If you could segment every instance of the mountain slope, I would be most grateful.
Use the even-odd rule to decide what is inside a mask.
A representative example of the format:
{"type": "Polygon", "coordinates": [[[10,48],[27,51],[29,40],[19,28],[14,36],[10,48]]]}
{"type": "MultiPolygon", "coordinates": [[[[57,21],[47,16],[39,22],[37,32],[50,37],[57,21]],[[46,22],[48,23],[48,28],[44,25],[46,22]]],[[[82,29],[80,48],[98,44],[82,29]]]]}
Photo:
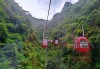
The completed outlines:
{"type": "MultiPolygon", "coordinates": [[[[34,68],[34,65],[37,66],[38,68],[38,63],[36,64],[35,62],[39,62],[42,60],[40,59],[38,60],[36,59],[39,52],[35,51],[35,49],[40,49],[40,51],[42,51],[40,45],[39,47],[38,33],[35,27],[37,25],[33,25],[33,22],[36,22],[31,20],[33,20],[33,17],[29,14],[30,13],[25,11],[20,7],[19,7],[17,3],[14,2],[14,0],[0,0],[0,69],[30,69],[34,68]],[[32,59],[35,59],[37,61],[33,61],[32,63],[32,59]],[[33,62],[35,64],[33,65],[32,64],[33,62]],[[34,48],[35,47],[37,48],[34,48]],[[33,57],[34,55],[34,58],[33,57]]],[[[45,61],[44,59],[43,62],[45,61]]],[[[39,67],[41,67],[40,65],[39,67]]],[[[44,56],[44,53],[43,54],[44,56]]]]}
{"type": "Polygon", "coordinates": [[[48,26],[53,27],[51,26],[55,27],[56,26],[60,23],[66,18],[66,19],[69,18],[73,18],[78,17],[82,15],[84,15],[84,16],[89,14],[90,12],[91,14],[91,10],[92,11],[100,6],[99,4],[100,3],[94,0],[93,1],[89,0],[80,0],[77,2],[78,3],[72,4],[68,2],[66,2],[61,12],[54,15],[54,16],[51,20],[48,26]],[[91,2],[91,3],[90,4],[90,2],[91,2]],[[87,11],[87,9],[88,9],[88,10],[87,11]]]}
{"type": "MultiPolygon", "coordinates": [[[[45,23],[45,20],[42,19],[38,19],[31,16],[31,13],[29,11],[26,11],[22,9],[23,8],[18,5],[18,3],[14,2],[14,0],[12,0],[10,1],[10,0],[8,0],[8,1],[4,0],[6,2],[8,6],[11,6],[9,8],[11,8],[11,10],[10,10],[5,7],[6,8],[7,12],[10,12],[9,14],[11,13],[11,15],[20,15],[23,16],[23,20],[25,20],[27,22],[27,24],[29,23],[29,24],[32,24],[32,25],[30,25],[31,26],[33,25],[35,27],[38,29],[39,28],[41,29],[44,26],[45,23]],[[12,12],[11,12],[12,11],[12,12]]],[[[21,21],[22,21],[22,20],[21,21]]]]}

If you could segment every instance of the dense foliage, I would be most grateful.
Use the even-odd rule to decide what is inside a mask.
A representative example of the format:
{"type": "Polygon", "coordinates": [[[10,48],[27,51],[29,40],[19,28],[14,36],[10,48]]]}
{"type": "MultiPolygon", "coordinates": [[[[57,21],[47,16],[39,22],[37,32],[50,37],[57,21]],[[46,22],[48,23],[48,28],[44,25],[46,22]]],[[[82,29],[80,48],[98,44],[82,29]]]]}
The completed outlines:
{"type": "MultiPolygon", "coordinates": [[[[67,41],[67,48],[72,46],[74,38],[80,36],[82,36],[82,25],[84,28],[86,38],[87,36],[89,40],[91,45],[91,58],[92,62],[90,63],[85,62],[88,64],[86,64],[87,66],[84,65],[86,63],[83,61],[78,61],[76,64],[74,61],[74,65],[75,65],[74,67],[77,69],[83,68],[84,69],[90,69],[88,68],[92,69],[91,68],[95,69],[96,67],[96,69],[100,68],[100,56],[98,52],[100,52],[100,27],[99,23],[100,25],[100,19],[99,21],[100,15],[100,1],[98,0],[78,0],[80,1],[70,7],[72,9],[68,12],[65,13],[69,14],[59,23],[61,24],[59,24],[52,30],[53,32],[52,31],[53,36],[58,35],[59,38],[64,41],[67,41]],[[83,64],[84,67],[81,67],[81,64],[83,64]],[[80,62],[84,62],[82,63],[80,62]],[[77,67],[78,66],[80,67],[77,67]]],[[[68,68],[75,69],[73,68],[72,67],[73,65],[72,64],[70,65],[72,66],[68,68]]],[[[70,58],[74,56],[73,55],[71,56],[70,54],[70,58]]],[[[65,61],[69,61],[67,60],[69,59],[65,60],[65,61]]],[[[67,57],[62,57],[65,58],[67,57]]],[[[66,65],[68,65],[67,63],[66,65]]]]}
{"type": "MultiPolygon", "coordinates": [[[[23,9],[22,11],[22,8],[18,6],[18,4],[13,1],[15,0],[0,0],[0,69],[13,69],[17,68],[18,69],[18,68],[23,69],[21,68],[26,69],[24,68],[28,69],[32,68],[33,65],[31,64],[34,62],[30,62],[33,61],[30,59],[34,59],[35,58],[36,60],[37,55],[36,57],[37,53],[36,54],[32,52],[30,53],[29,51],[33,51],[37,52],[34,49],[35,49],[34,46],[39,46],[38,39],[37,40],[35,33],[36,35],[36,31],[33,31],[36,29],[32,26],[31,25],[31,21],[27,20],[27,17],[31,15],[27,14],[26,13],[23,9]],[[32,50],[28,50],[28,47],[31,47],[31,49],[33,45],[34,50],[33,48],[32,50]],[[32,37],[35,37],[31,40],[32,39],[28,39],[32,37]],[[27,55],[30,55],[31,53],[34,54],[30,56],[27,55]],[[32,43],[31,41],[36,41],[32,43]],[[26,18],[24,17],[27,16],[26,18]],[[29,40],[29,45],[28,43],[29,40]],[[32,57],[34,56],[34,58],[32,57]]],[[[35,61],[36,61],[35,59],[34,63],[35,61]]]]}

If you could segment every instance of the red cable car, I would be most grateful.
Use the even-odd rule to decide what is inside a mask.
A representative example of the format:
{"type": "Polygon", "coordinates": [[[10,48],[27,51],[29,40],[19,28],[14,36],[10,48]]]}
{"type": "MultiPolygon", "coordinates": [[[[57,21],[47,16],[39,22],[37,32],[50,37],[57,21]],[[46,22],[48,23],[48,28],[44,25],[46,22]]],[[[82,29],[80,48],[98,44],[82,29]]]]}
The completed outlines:
{"type": "Polygon", "coordinates": [[[56,46],[59,44],[58,37],[59,36],[55,36],[53,40],[53,44],[56,46]]]}
{"type": "Polygon", "coordinates": [[[74,50],[77,52],[83,52],[83,53],[91,51],[90,50],[90,44],[87,38],[85,37],[77,37],[79,38],[75,39],[74,46],[74,50]]]}
{"type": "Polygon", "coordinates": [[[47,39],[43,39],[42,42],[42,48],[47,48],[48,46],[48,40],[47,39]]]}
{"type": "Polygon", "coordinates": [[[59,41],[58,40],[54,40],[54,44],[56,47],[59,43],[59,41]]]}

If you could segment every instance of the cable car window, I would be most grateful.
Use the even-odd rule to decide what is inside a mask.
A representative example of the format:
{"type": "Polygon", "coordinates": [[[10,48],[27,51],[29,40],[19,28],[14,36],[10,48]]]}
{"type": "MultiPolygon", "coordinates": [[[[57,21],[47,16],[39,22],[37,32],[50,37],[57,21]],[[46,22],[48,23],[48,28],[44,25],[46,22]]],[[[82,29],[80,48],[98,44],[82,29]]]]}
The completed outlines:
{"type": "Polygon", "coordinates": [[[80,48],[87,48],[88,46],[88,42],[85,41],[85,40],[81,40],[83,41],[80,41],[80,48]]]}

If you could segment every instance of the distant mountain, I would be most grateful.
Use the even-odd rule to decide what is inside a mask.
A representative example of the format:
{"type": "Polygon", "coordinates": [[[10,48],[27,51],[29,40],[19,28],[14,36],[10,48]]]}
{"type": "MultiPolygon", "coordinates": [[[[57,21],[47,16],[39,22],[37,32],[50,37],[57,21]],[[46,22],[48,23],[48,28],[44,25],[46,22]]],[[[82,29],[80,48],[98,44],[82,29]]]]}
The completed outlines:
{"type": "MultiPolygon", "coordinates": [[[[100,1],[98,0],[79,0],[77,3],[73,4],[69,3],[71,2],[66,2],[61,12],[54,15],[50,22],[49,22],[48,26],[49,28],[53,28],[57,26],[63,22],[68,19],[70,19],[74,18],[74,19],[82,16],[86,16],[90,14],[93,10],[98,9],[100,6],[100,1]]],[[[67,23],[68,23],[68,22],[67,21],[67,23]]]]}
{"type": "MultiPolygon", "coordinates": [[[[42,19],[37,19],[38,18],[32,17],[31,13],[28,11],[23,10],[22,7],[19,6],[18,3],[15,2],[14,0],[4,0],[7,5],[7,6],[4,6],[4,8],[8,14],[8,15],[10,15],[10,18],[13,18],[14,15],[19,15],[23,17],[23,20],[25,20],[27,22],[27,24],[33,24],[29,26],[34,26],[35,28],[37,28],[37,29],[39,28],[42,29],[44,24],[46,21],[42,19]],[[9,6],[8,8],[7,6],[9,6]],[[11,7],[9,8],[9,7],[11,7]]],[[[22,20],[21,21],[22,21],[22,20]]]]}
{"type": "Polygon", "coordinates": [[[61,12],[60,13],[56,13],[50,21],[48,26],[52,28],[58,25],[68,14],[69,13],[72,6],[73,5],[69,2],[66,2],[61,12]]]}
{"type": "Polygon", "coordinates": [[[74,4],[73,4],[69,2],[65,2],[65,4],[61,12],[54,15],[50,22],[49,23],[48,27],[52,28],[56,26],[62,22],[65,18],[67,18],[72,17],[70,18],[76,17],[80,14],[80,10],[87,1],[88,0],[79,0],[79,2],[78,2],[74,4]]]}
{"type": "MultiPolygon", "coordinates": [[[[84,14],[88,14],[90,12],[88,11],[84,11],[85,9],[85,5],[86,5],[92,0],[79,0],[77,3],[73,4],[69,2],[66,2],[61,12],[60,13],[56,13],[50,21],[48,21],[48,28],[51,29],[57,26],[63,22],[61,21],[63,21],[68,18],[74,18],[84,14]]],[[[28,23],[33,24],[29,26],[33,26],[40,31],[43,31],[44,26],[46,22],[46,20],[40,19],[34,18],[36,17],[32,17],[31,13],[28,11],[23,10],[22,7],[19,6],[18,3],[14,2],[14,0],[4,0],[12,9],[12,11],[10,11],[10,10],[6,8],[6,11],[9,12],[9,15],[12,15],[10,16],[15,15],[17,14],[18,16],[18,14],[22,16],[23,16],[23,20],[24,20],[28,23]]]]}

